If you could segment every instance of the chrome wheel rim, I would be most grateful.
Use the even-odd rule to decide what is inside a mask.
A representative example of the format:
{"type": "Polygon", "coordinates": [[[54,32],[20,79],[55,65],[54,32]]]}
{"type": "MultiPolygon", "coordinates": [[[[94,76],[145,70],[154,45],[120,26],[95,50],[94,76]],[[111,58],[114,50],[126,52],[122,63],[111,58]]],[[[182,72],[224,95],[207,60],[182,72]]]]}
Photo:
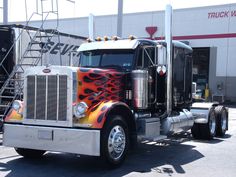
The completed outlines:
{"type": "Polygon", "coordinates": [[[119,159],[122,155],[125,149],[126,143],[126,138],[124,129],[120,126],[118,125],[114,127],[113,127],[110,132],[108,139],[108,151],[111,158],[115,160],[119,159]]]}
{"type": "Polygon", "coordinates": [[[221,127],[222,131],[225,131],[227,126],[227,117],[226,112],[227,111],[223,110],[221,116],[221,127]]]}
{"type": "Polygon", "coordinates": [[[210,115],[209,122],[209,127],[211,135],[214,135],[215,133],[216,125],[216,121],[214,112],[212,111],[210,115]]]}

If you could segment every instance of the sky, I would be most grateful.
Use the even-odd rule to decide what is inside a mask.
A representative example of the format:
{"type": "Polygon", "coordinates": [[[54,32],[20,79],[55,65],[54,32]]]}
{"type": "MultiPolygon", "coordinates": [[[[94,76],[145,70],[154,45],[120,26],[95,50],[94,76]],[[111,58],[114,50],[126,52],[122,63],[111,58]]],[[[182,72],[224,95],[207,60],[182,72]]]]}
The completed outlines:
{"type": "MultiPolygon", "coordinates": [[[[51,2],[53,2],[53,6],[55,10],[57,1],[58,1],[58,5],[59,17],[62,18],[83,17],[87,16],[91,13],[96,16],[100,15],[117,14],[118,0],[61,0],[43,0],[44,4],[43,6],[45,11],[52,9],[51,2]],[[68,2],[70,1],[74,1],[74,3],[68,2]]],[[[166,4],[171,4],[174,9],[205,6],[223,4],[236,3],[236,0],[123,0],[123,13],[143,12],[148,11],[153,11],[164,10],[166,4]]],[[[32,13],[36,11],[37,7],[36,8],[37,1],[40,2],[40,0],[8,0],[9,4],[8,13],[10,22],[22,21],[26,21],[26,17],[29,18],[32,13]],[[25,15],[27,11],[27,16],[25,15]],[[24,6],[27,5],[27,8],[24,6]]],[[[2,21],[2,9],[0,9],[0,21],[2,21]]],[[[33,19],[34,20],[41,18],[34,14],[33,19]]],[[[2,7],[3,0],[0,0],[0,7],[2,7]]],[[[56,15],[51,15],[50,18],[56,18],[56,15]]],[[[38,5],[39,12],[42,6],[38,5]]]]}

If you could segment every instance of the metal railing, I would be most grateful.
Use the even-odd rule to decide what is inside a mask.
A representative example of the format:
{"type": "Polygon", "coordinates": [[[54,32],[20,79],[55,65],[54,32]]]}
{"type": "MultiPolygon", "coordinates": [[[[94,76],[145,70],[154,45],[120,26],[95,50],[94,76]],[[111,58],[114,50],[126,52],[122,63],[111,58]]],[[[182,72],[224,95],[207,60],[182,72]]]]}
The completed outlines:
{"type": "Polygon", "coordinates": [[[27,16],[27,9],[26,12],[26,16],[27,20],[25,25],[21,30],[19,34],[16,38],[4,57],[3,58],[0,63],[0,67],[4,70],[7,78],[3,84],[0,90],[0,121],[5,117],[12,104],[15,99],[23,99],[23,75],[25,68],[39,65],[40,61],[42,66],[43,51],[46,47],[45,43],[45,39],[49,42],[57,33],[57,29],[59,24],[58,5],[58,0],[36,0],[36,12],[33,12],[29,18],[27,16]],[[24,32],[28,34],[30,41],[23,54],[19,57],[18,62],[13,68],[13,70],[9,73],[7,69],[5,68],[4,63],[7,59],[9,55],[14,49],[17,43],[21,38],[24,32]],[[45,22],[47,21],[48,17],[51,13],[56,14],[56,25],[54,29],[49,31],[44,29],[45,22]],[[41,25],[32,35],[31,28],[29,28],[29,24],[36,15],[41,16],[41,25]],[[51,1],[51,10],[48,11],[44,11],[44,1],[51,1]],[[41,1],[41,12],[39,12],[39,1],[41,1]]]}

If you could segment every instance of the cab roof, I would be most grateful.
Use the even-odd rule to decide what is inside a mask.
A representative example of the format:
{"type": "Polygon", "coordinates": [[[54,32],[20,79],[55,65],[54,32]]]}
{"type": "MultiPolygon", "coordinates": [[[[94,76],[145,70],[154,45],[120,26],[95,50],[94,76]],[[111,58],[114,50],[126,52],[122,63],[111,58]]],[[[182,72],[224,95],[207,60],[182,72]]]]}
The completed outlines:
{"type": "MultiPolygon", "coordinates": [[[[161,40],[162,41],[155,41],[147,39],[132,39],[134,40],[126,39],[120,39],[118,40],[99,41],[90,42],[81,44],[81,45],[78,50],[78,52],[83,51],[97,50],[108,49],[134,49],[142,42],[148,42],[153,45],[156,44],[161,44],[165,45],[165,41],[161,40]]],[[[192,48],[182,42],[173,40],[173,42],[172,40],[173,46],[178,47],[184,48],[190,51],[192,51],[192,48]]]]}
{"type": "Polygon", "coordinates": [[[82,51],[96,50],[103,49],[134,49],[138,46],[139,42],[140,41],[136,39],[132,40],[128,39],[123,40],[124,39],[120,40],[115,40],[101,41],[97,41],[85,43],[81,44],[81,45],[78,50],[79,52],[82,51]]]}

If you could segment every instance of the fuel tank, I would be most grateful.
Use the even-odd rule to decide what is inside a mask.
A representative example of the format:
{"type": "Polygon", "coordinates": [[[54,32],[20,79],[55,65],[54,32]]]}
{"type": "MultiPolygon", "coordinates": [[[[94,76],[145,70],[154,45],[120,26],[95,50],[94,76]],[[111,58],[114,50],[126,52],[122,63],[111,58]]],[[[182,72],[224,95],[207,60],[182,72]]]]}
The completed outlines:
{"type": "Polygon", "coordinates": [[[144,109],[148,108],[148,71],[146,70],[135,70],[131,72],[133,73],[132,74],[133,90],[133,106],[138,109],[144,109]]]}
{"type": "Polygon", "coordinates": [[[180,112],[177,113],[179,114],[169,116],[166,118],[161,120],[161,134],[164,135],[169,135],[177,133],[184,132],[188,130],[193,126],[194,122],[194,118],[191,112],[185,109],[184,109],[180,112]]]}

